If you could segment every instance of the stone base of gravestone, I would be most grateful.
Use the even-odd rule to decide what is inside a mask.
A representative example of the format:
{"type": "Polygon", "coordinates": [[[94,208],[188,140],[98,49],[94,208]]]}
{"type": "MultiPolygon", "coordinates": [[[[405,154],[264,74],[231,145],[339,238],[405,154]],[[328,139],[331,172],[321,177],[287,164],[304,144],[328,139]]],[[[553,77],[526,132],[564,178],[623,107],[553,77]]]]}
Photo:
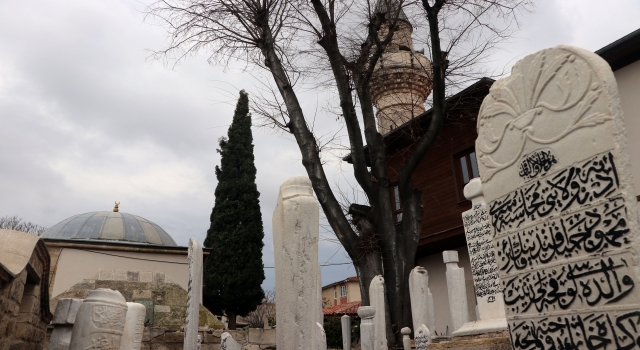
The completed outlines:
{"type": "Polygon", "coordinates": [[[464,350],[511,350],[513,349],[511,344],[508,331],[488,333],[475,335],[452,337],[434,337],[431,343],[427,345],[427,350],[443,350],[447,349],[464,350]]]}
{"type": "Polygon", "coordinates": [[[465,323],[461,328],[451,334],[454,337],[472,335],[487,333],[490,333],[506,331],[508,328],[506,318],[500,318],[496,319],[491,319],[474,321],[465,323]]]}

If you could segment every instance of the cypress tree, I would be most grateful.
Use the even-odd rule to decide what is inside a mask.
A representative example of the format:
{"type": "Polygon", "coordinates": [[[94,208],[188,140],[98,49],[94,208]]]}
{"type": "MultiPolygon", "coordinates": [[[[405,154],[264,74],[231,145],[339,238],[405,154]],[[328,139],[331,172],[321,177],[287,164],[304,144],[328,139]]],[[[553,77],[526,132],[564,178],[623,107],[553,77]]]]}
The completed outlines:
{"type": "Polygon", "coordinates": [[[265,278],[262,260],[262,253],[264,233],[259,203],[259,193],[255,182],[256,172],[254,161],[251,126],[251,117],[248,104],[248,93],[241,91],[231,126],[228,131],[228,138],[220,138],[218,151],[221,155],[221,167],[216,166],[215,172],[218,182],[215,192],[215,203],[210,219],[211,223],[204,245],[213,249],[204,267],[204,305],[215,314],[226,313],[229,319],[229,329],[236,329],[236,315],[245,316],[260,305],[265,295],[260,285],[265,278]]]}

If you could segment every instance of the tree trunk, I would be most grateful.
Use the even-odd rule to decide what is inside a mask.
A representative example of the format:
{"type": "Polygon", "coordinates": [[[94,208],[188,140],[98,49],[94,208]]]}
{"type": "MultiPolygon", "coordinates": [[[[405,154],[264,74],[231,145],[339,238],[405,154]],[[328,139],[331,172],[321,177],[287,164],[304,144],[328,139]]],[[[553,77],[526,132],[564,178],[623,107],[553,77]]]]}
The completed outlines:
{"type": "Polygon", "coordinates": [[[231,312],[227,312],[228,322],[228,329],[231,330],[236,330],[236,314],[231,312]]]}

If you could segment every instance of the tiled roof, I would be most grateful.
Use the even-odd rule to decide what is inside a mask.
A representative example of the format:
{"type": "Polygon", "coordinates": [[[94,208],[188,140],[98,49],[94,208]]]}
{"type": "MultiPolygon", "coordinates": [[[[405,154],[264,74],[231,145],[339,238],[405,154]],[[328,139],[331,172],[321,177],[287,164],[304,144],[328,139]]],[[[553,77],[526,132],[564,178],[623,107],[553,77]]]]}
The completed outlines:
{"type": "Polygon", "coordinates": [[[355,301],[348,303],[334,306],[329,308],[323,309],[324,316],[340,316],[344,315],[357,316],[357,312],[358,308],[362,305],[362,301],[355,301]]]}
{"type": "Polygon", "coordinates": [[[344,280],[332,283],[321,288],[324,290],[331,287],[345,283],[350,282],[358,282],[358,277],[356,276],[353,276],[349,277],[344,280]]]}

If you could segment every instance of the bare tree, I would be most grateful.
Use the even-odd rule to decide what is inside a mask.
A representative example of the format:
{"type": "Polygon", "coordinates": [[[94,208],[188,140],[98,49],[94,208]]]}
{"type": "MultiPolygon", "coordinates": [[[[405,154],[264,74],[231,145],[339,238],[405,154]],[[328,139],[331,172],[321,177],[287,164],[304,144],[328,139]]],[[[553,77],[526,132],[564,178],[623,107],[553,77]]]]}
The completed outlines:
{"type": "Polygon", "coordinates": [[[300,149],[302,161],[324,213],[333,231],[353,262],[359,277],[364,305],[369,305],[368,288],[373,276],[384,275],[388,299],[387,336],[390,348],[401,344],[400,328],[411,325],[408,276],[414,265],[422,215],[422,193],[411,184],[411,176],[439,133],[447,114],[446,94],[465,82],[478,77],[478,63],[487,59],[491,48],[511,34],[517,15],[529,6],[529,0],[376,0],[288,0],[160,0],[149,7],[148,13],[165,24],[172,40],[168,47],[156,53],[159,58],[178,61],[186,56],[203,50],[211,54],[209,62],[223,64],[235,58],[271,76],[270,102],[261,104],[256,111],[266,117],[272,124],[293,135],[300,149]],[[430,124],[423,129],[410,128],[414,144],[397,176],[403,215],[402,225],[396,228],[393,216],[389,177],[385,167],[389,156],[384,138],[377,128],[372,92],[374,70],[386,49],[394,47],[394,34],[406,18],[411,18],[414,40],[423,40],[432,66],[426,68],[432,87],[430,124]],[[321,136],[314,132],[315,111],[305,113],[299,99],[301,92],[309,87],[329,90],[336,95],[334,106],[339,126],[345,128],[348,139],[348,150],[356,182],[367,203],[344,205],[331,186],[325,172],[321,136]]]}
{"type": "Polygon", "coordinates": [[[0,218],[0,229],[14,230],[28,233],[39,236],[48,228],[29,222],[23,220],[17,216],[5,216],[0,218]]]}
{"type": "Polygon", "coordinates": [[[265,297],[262,303],[257,307],[255,311],[250,312],[247,316],[241,317],[241,321],[248,324],[250,328],[263,328],[264,324],[263,320],[265,316],[270,319],[274,318],[276,314],[275,299],[275,290],[264,290],[265,297]]]}

